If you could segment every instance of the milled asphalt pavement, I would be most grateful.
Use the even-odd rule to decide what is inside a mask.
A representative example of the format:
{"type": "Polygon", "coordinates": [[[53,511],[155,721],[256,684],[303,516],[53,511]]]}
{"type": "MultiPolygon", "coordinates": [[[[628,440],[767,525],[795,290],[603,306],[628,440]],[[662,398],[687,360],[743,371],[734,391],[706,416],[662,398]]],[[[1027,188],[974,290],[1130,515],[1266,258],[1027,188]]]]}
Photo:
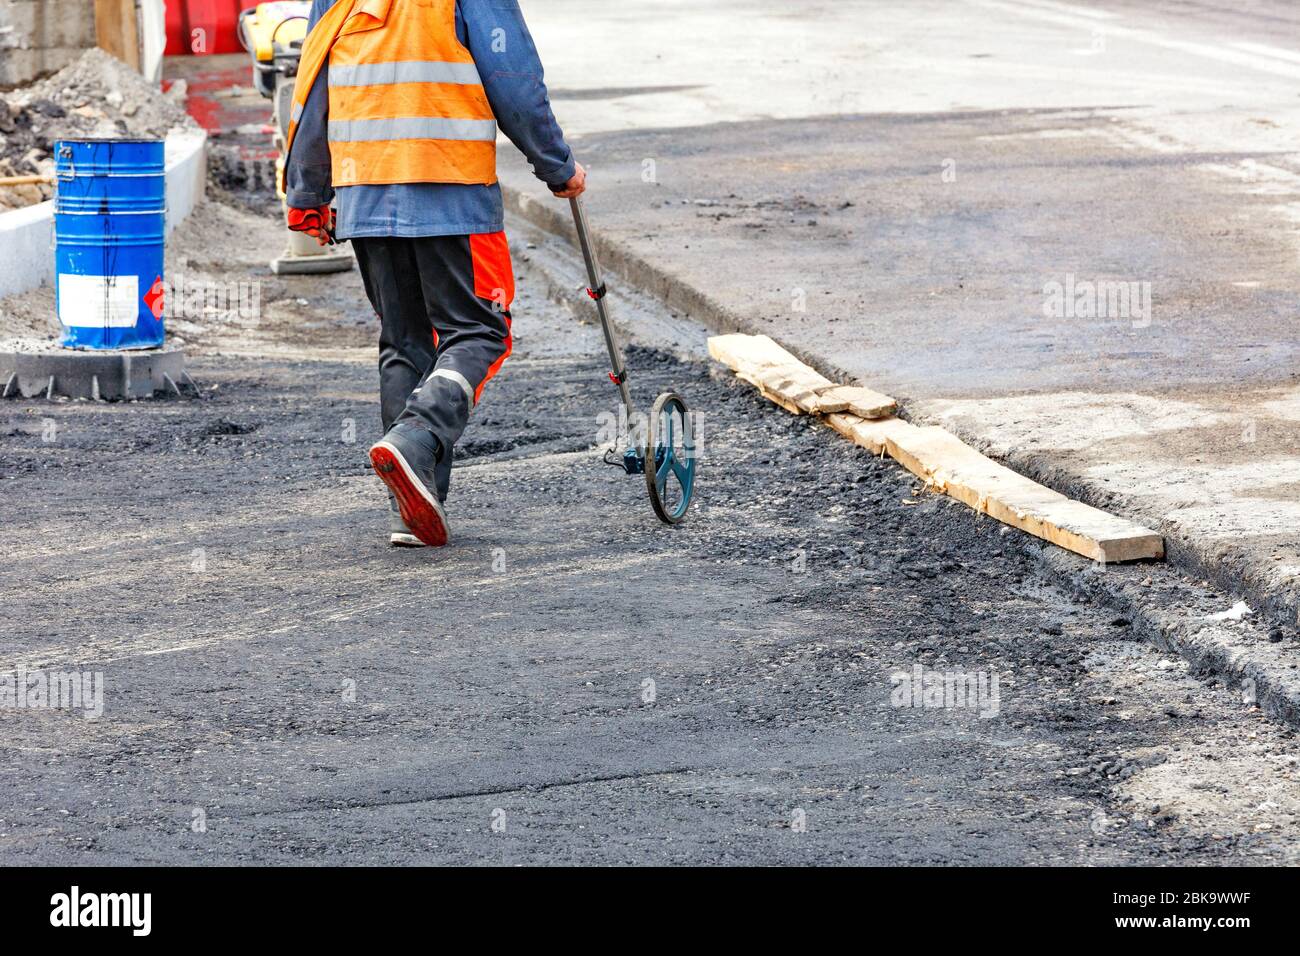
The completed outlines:
{"type": "MultiPolygon", "coordinates": [[[[767,332],[826,371],[895,394],[913,420],[943,424],[990,454],[1062,490],[1155,527],[1167,535],[1172,562],[1245,598],[1294,647],[1300,603],[1300,327],[1297,322],[1300,202],[1300,9],[1281,0],[1182,2],[1011,0],[860,0],[793,5],[764,0],[616,5],[580,0],[523,4],[544,57],[559,118],[592,171],[591,216],[608,258],[679,310],[713,327],[767,332]],[[1112,297],[1066,309],[1062,294],[1109,282],[1112,297]]],[[[550,229],[564,226],[527,170],[515,162],[503,173],[519,210],[550,229]]]]}
{"type": "MultiPolygon", "coordinates": [[[[641,484],[600,463],[599,428],[614,402],[589,305],[549,240],[512,225],[520,282],[516,352],[475,412],[452,484],[453,545],[441,552],[390,550],[381,488],[364,459],[378,422],[373,323],[356,275],[279,280],[265,266],[283,242],[277,222],[209,202],[170,243],[168,273],[210,283],[259,281],[257,314],[214,311],[170,324],[189,352],[202,397],[123,404],[0,402],[0,526],[6,530],[0,658],[6,668],[103,675],[102,717],[47,708],[0,708],[0,863],[630,863],[1296,863],[1300,797],[1294,731],[1251,706],[1248,688],[1191,673],[1185,661],[1136,638],[1137,620],[1078,595],[1042,544],[922,489],[901,469],[771,405],[699,355],[703,332],[616,286],[614,303],[637,336],[629,358],[638,401],[674,386],[704,415],[698,508],[674,530],[653,519],[641,484]],[[905,691],[914,674],[975,677],[974,694],[939,701],[905,691]]],[[[1197,617],[1221,607],[1226,596],[1159,565],[1098,570],[1107,585],[1145,590],[1197,617]]],[[[34,314],[52,298],[46,289],[3,307],[34,314]]]]}

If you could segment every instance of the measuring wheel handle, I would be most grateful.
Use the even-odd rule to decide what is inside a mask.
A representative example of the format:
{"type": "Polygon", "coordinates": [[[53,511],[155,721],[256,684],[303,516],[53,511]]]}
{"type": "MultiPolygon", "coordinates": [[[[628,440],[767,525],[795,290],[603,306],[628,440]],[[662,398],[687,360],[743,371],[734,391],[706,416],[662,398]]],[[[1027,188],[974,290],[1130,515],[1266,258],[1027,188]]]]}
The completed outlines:
{"type": "MultiPolygon", "coordinates": [[[[625,451],[621,460],[606,458],[607,463],[621,466],[628,475],[644,473],[654,512],[665,524],[676,524],[684,518],[692,499],[695,473],[695,450],[694,423],[683,399],[675,393],[669,392],[660,395],[654,404],[643,445],[625,451]]],[[[629,421],[634,419],[635,411],[628,386],[626,366],[607,303],[608,288],[602,276],[596,252],[592,243],[582,202],[577,196],[570,200],[577,238],[589,279],[587,293],[595,303],[611,364],[610,380],[617,388],[629,421]]]]}

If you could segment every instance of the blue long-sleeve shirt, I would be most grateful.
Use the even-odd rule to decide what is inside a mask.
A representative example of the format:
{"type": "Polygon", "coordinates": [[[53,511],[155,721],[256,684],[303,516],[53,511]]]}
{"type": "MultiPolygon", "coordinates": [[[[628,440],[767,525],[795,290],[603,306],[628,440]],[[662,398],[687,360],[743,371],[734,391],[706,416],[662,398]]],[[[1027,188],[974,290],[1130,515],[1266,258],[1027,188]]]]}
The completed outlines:
{"type": "MultiPolygon", "coordinates": [[[[560,188],[575,174],[575,161],[551,109],[539,56],[516,0],[456,0],[456,38],[471,52],[499,128],[529,160],[537,177],[551,187],[560,188]]],[[[410,237],[494,233],[505,228],[500,186],[429,183],[339,186],[337,236],[342,239],[383,236],[410,237]]],[[[322,206],[334,198],[327,133],[328,113],[328,63],[323,65],[305,102],[286,167],[287,201],[291,207],[306,209],[322,206]]],[[[337,0],[313,0],[308,29],[311,29],[337,0]]]]}

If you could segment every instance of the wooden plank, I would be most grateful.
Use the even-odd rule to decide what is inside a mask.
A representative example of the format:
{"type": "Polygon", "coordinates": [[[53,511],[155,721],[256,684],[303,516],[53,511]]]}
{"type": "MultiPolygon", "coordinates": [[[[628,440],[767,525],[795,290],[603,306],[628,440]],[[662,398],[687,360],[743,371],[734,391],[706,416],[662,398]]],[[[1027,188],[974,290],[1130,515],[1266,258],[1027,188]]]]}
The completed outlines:
{"type": "Polygon", "coordinates": [[[932,487],[1000,521],[1092,559],[1107,562],[1164,558],[1164,539],[1154,531],[1068,498],[987,458],[942,428],[917,426],[892,416],[897,406],[894,400],[864,387],[834,385],[766,336],[726,335],[709,338],[710,354],[760,389],[765,397],[795,414],[824,413],[831,428],[877,455],[888,454],[932,487]]]}
{"type": "Polygon", "coordinates": [[[833,387],[833,383],[797,359],[769,337],[734,334],[710,337],[708,344],[711,356],[729,366],[744,380],[756,385],[767,398],[794,414],[816,413],[819,407],[818,392],[833,387]]]}
{"type": "Polygon", "coordinates": [[[856,409],[862,417],[869,418],[891,414],[896,406],[892,399],[866,388],[837,385],[795,357],[768,336],[733,334],[711,337],[708,341],[710,356],[732,368],[740,378],[759,387],[766,397],[795,414],[818,414],[856,409]]]}
{"type": "Polygon", "coordinates": [[[860,386],[838,385],[821,392],[819,396],[819,413],[826,414],[848,412],[861,418],[872,419],[884,418],[893,415],[898,407],[894,399],[868,388],[860,386]]]}
{"type": "Polygon", "coordinates": [[[865,420],[847,413],[827,415],[826,421],[833,429],[850,440],[879,456],[887,453],[889,441],[891,437],[896,439],[917,426],[896,418],[889,418],[878,420],[865,420]]]}
{"type": "Polygon", "coordinates": [[[27,185],[52,184],[54,180],[53,176],[35,175],[17,175],[13,176],[0,177],[0,187],[27,185]]]}
{"type": "Polygon", "coordinates": [[[710,337],[708,341],[710,356],[738,371],[743,366],[764,367],[798,363],[797,359],[768,336],[762,335],[730,334],[710,337]]]}
{"type": "Polygon", "coordinates": [[[789,369],[783,368],[766,368],[757,375],[757,383],[764,393],[795,414],[815,414],[819,406],[819,390],[824,386],[789,369]]]}
{"type": "Polygon", "coordinates": [[[96,45],[138,71],[140,67],[140,47],[135,4],[135,0],[94,0],[96,45]]]}
{"type": "Polygon", "coordinates": [[[895,418],[871,421],[847,414],[833,414],[826,420],[836,431],[878,455],[887,453],[928,485],[1000,521],[1079,554],[1106,563],[1164,558],[1164,539],[1154,531],[1069,498],[987,458],[941,427],[919,427],[895,418]]]}

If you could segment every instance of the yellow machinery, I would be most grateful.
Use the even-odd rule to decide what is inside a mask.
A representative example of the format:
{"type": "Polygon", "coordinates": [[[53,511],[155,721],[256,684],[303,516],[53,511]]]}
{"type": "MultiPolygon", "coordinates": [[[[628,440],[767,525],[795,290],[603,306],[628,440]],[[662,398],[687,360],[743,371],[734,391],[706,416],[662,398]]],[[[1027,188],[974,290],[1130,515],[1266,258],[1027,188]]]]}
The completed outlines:
{"type": "MultiPolygon", "coordinates": [[[[309,0],[276,0],[262,3],[241,13],[238,25],[238,33],[241,43],[251,56],[253,86],[272,102],[274,139],[278,152],[276,163],[276,182],[280,184],[293,91],[311,6],[309,0]]],[[[270,263],[275,274],[315,274],[349,270],[353,263],[352,253],[339,246],[320,247],[314,238],[299,232],[289,231],[289,246],[282,255],[270,263]]],[[[283,208],[285,197],[281,191],[279,195],[283,208]]]]}

